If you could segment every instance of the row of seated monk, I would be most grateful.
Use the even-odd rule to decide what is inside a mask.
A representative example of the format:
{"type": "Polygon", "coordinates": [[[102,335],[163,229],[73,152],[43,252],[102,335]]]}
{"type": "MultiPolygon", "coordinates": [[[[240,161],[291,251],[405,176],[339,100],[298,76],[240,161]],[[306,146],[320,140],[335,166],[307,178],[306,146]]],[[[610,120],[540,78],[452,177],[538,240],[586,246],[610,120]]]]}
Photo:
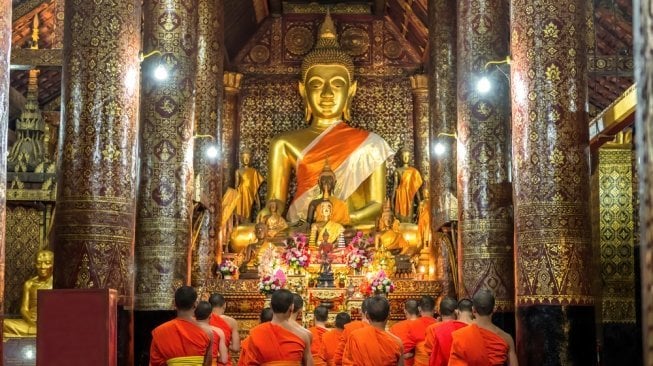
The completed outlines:
{"type": "Polygon", "coordinates": [[[306,330],[296,321],[304,306],[302,297],[282,288],[271,295],[270,308],[263,309],[260,316],[260,324],[251,329],[247,338],[240,342],[237,322],[224,314],[226,300],[219,294],[213,294],[208,301],[197,302],[197,293],[192,287],[183,286],[174,293],[178,317],[157,327],[152,333],[153,338],[150,350],[150,365],[233,365],[228,350],[239,354],[237,365],[288,365],[306,365],[389,366],[394,365],[436,366],[445,365],[518,365],[513,338],[491,322],[495,299],[491,291],[479,290],[472,300],[447,298],[441,301],[438,315],[435,311],[435,298],[425,295],[419,300],[407,300],[404,307],[406,319],[387,328],[390,311],[390,304],[388,298],[378,295],[366,298],[361,305],[362,320],[352,320],[347,312],[338,313],[335,318],[335,328],[327,329],[328,309],[322,305],[314,309],[314,325],[306,330]]]}

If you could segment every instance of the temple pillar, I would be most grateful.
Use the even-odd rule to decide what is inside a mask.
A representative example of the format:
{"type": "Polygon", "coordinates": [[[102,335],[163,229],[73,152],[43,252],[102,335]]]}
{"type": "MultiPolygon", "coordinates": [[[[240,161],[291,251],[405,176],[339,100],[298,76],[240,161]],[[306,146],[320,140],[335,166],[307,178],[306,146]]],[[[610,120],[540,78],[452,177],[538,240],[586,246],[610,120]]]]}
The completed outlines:
{"type": "Polygon", "coordinates": [[[504,327],[512,328],[512,312],[514,308],[514,286],[511,176],[510,116],[508,78],[493,66],[485,68],[488,61],[505,59],[509,52],[509,37],[508,28],[509,4],[501,0],[484,0],[480,1],[464,0],[459,3],[458,15],[457,65],[458,164],[457,168],[458,180],[459,233],[458,253],[460,297],[471,297],[480,289],[488,289],[494,292],[496,300],[495,312],[505,314],[505,320],[494,319],[504,327]],[[491,85],[490,90],[478,90],[477,83],[483,77],[487,77],[491,85]]]}
{"type": "Polygon", "coordinates": [[[238,105],[241,85],[240,85],[243,74],[235,72],[224,72],[224,107],[222,131],[222,138],[223,174],[223,189],[230,187],[234,187],[234,178],[235,172],[238,168],[238,163],[239,159],[238,152],[238,105]]]}
{"type": "Polygon", "coordinates": [[[634,19],[633,25],[634,41],[635,80],[637,85],[637,103],[635,125],[635,131],[637,155],[639,162],[638,170],[640,242],[641,272],[641,301],[644,365],[653,365],[653,100],[652,96],[653,84],[653,4],[647,0],[637,0],[633,1],[634,19]]]}
{"type": "Polygon", "coordinates": [[[430,174],[428,183],[430,192],[432,243],[439,263],[436,272],[443,283],[443,296],[456,296],[457,273],[455,271],[456,267],[455,232],[451,232],[454,224],[443,234],[438,234],[446,223],[457,221],[456,188],[456,126],[457,122],[456,89],[456,0],[429,0],[428,5],[429,50],[428,59],[428,89],[430,144],[429,149],[430,157],[430,174]]]}
{"type": "Polygon", "coordinates": [[[221,157],[213,154],[217,154],[222,130],[223,81],[224,11],[224,0],[199,0],[198,46],[197,55],[195,134],[194,168],[195,174],[195,203],[200,205],[194,211],[194,228],[200,229],[196,236],[194,235],[191,282],[193,286],[201,286],[211,275],[211,270],[215,260],[215,254],[221,252],[219,236],[220,232],[219,224],[221,208],[222,186],[222,174],[220,163],[221,157]]]}
{"type": "MultiPolygon", "coordinates": [[[[0,121],[4,122],[0,124],[0,156],[6,156],[7,152],[7,125],[4,121],[8,121],[9,117],[10,72],[10,53],[12,41],[12,0],[0,0],[0,109],[0,121]]],[[[6,192],[6,158],[0,159],[0,314],[4,314],[4,302],[5,234],[6,192]]],[[[2,360],[3,354],[2,346],[0,343],[0,360],[2,360]]],[[[0,327],[4,316],[0,315],[0,327]]]]}
{"type": "Polygon", "coordinates": [[[520,364],[587,364],[596,362],[594,298],[592,293],[589,156],[589,134],[586,107],[587,89],[586,21],[584,0],[561,0],[552,5],[548,1],[513,0],[511,6],[511,54],[513,58],[511,73],[513,130],[512,135],[514,176],[515,234],[515,267],[517,318],[517,346],[520,364]]]}
{"type": "Polygon", "coordinates": [[[138,199],[136,247],[136,310],[166,310],[172,307],[175,288],[190,283],[190,254],[192,217],[193,169],[193,129],[194,125],[198,10],[198,0],[164,2],[145,0],[143,7],[144,17],[143,46],[144,52],[161,51],[160,62],[168,68],[168,79],[156,80],[151,73],[159,64],[153,61],[144,63],[142,76],[143,88],[141,107],[142,116],[140,185],[138,199]]]}
{"type": "Polygon", "coordinates": [[[429,126],[428,83],[427,75],[423,74],[418,74],[410,77],[413,100],[414,145],[414,164],[421,174],[425,182],[429,182],[429,173],[430,169],[429,162],[429,143],[430,139],[429,126]]]}

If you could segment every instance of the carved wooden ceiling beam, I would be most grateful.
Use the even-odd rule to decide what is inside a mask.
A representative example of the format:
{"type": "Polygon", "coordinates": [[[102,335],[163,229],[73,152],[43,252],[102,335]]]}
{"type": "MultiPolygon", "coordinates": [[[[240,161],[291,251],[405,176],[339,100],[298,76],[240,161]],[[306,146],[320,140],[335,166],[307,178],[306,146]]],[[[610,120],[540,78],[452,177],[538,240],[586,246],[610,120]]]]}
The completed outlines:
{"type": "Polygon", "coordinates": [[[10,70],[27,70],[37,68],[41,69],[54,68],[61,68],[62,64],[63,53],[61,49],[13,49],[11,53],[10,70]]]}

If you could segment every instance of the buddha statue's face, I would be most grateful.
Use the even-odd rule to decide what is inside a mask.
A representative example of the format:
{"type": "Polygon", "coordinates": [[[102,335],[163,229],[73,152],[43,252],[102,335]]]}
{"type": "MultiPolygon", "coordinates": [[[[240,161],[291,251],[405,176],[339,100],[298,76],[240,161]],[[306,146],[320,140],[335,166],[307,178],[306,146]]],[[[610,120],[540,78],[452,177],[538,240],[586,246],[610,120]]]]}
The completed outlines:
{"type": "Polygon", "coordinates": [[[330,176],[324,176],[322,177],[321,177],[319,182],[320,184],[320,188],[322,192],[328,192],[329,194],[333,193],[333,189],[335,184],[334,179],[330,176]]]}
{"type": "Polygon", "coordinates": [[[324,218],[328,219],[327,220],[331,217],[332,211],[332,205],[326,202],[321,205],[321,212],[324,218]]]}
{"type": "Polygon", "coordinates": [[[37,271],[37,275],[41,278],[47,278],[51,276],[53,271],[53,257],[51,253],[42,251],[37,254],[36,262],[35,267],[37,271]]]}
{"type": "Polygon", "coordinates": [[[403,164],[408,164],[410,161],[411,155],[409,151],[402,151],[401,158],[403,164]]]}
{"type": "Polygon", "coordinates": [[[278,209],[277,202],[275,201],[271,201],[269,204],[269,209],[271,213],[276,213],[278,209]]]}
{"type": "Polygon", "coordinates": [[[350,79],[350,75],[345,67],[337,64],[331,64],[329,65],[316,65],[310,68],[307,72],[304,82],[300,84],[300,93],[306,100],[308,107],[314,118],[323,119],[334,119],[342,117],[349,100],[355,91],[355,82],[352,86],[350,79]]]}
{"type": "Polygon", "coordinates": [[[255,234],[256,238],[260,240],[266,237],[267,233],[267,226],[264,225],[266,224],[257,224],[255,227],[255,234]]]}
{"type": "Polygon", "coordinates": [[[251,154],[247,152],[245,152],[241,154],[241,160],[243,164],[243,165],[247,166],[250,164],[251,160],[251,154]]]}

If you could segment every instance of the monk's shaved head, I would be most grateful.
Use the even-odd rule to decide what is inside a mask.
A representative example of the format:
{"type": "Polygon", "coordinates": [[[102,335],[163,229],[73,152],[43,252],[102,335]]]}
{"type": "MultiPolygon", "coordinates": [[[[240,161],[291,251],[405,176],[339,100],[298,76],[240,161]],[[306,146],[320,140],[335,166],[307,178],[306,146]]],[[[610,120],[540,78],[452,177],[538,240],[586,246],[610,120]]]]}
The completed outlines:
{"type": "Polygon", "coordinates": [[[324,306],[320,305],[314,309],[314,317],[315,321],[324,322],[326,322],[328,317],[328,309],[324,306]]]}
{"type": "Polygon", "coordinates": [[[492,314],[494,309],[495,303],[495,298],[493,294],[490,290],[480,290],[473,296],[473,306],[477,313],[482,316],[487,316],[492,314]]]}
{"type": "Polygon", "coordinates": [[[470,312],[471,314],[472,310],[473,304],[471,300],[467,298],[462,298],[458,303],[458,310],[461,312],[470,312]]]}
{"type": "Polygon", "coordinates": [[[175,305],[178,310],[191,310],[195,304],[198,296],[194,288],[190,286],[182,286],[176,290],[174,298],[175,300],[175,305]]]}
{"type": "Polygon", "coordinates": [[[299,312],[303,309],[304,303],[303,298],[299,295],[295,293],[293,293],[293,304],[294,308],[293,313],[295,313],[299,312]]]}
{"type": "Polygon", "coordinates": [[[340,329],[344,329],[345,325],[351,322],[351,316],[346,312],[341,312],[336,315],[335,322],[335,324],[336,328],[340,329]]]}
{"type": "Polygon", "coordinates": [[[371,301],[369,301],[368,306],[368,310],[366,314],[370,321],[377,322],[384,322],[388,319],[390,311],[390,306],[388,301],[386,298],[379,295],[376,295],[367,299],[371,301]]]}
{"type": "Polygon", "coordinates": [[[273,312],[278,314],[281,313],[281,314],[285,313],[290,309],[293,304],[293,294],[288,290],[284,289],[280,289],[275,291],[272,295],[270,303],[273,312]]]}
{"type": "Polygon", "coordinates": [[[213,307],[217,307],[221,308],[224,307],[226,302],[224,296],[218,293],[214,293],[209,297],[209,302],[212,306],[213,307]]]}
{"type": "Polygon", "coordinates": [[[456,300],[451,297],[446,297],[441,301],[439,309],[441,315],[444,316],[450,316],[454,314],[458,304],[456,300]]]}
{"type": "Polygon", "coordinates": [[[200,301],[196,307],[194,313],[196,319],[200,321],[208,319],[212,312],[212,307],[210,303],[206,301],[200,301]]]}
{"type": "Polygon", "coordinates": [[[272,320],[273,316],[273,312],[271,308],[269,307],[265,307],[261,312],[259,317],[260,323],[270,322],[272,320]]]}
{"type": "Polygon", "coordinates": [[[405,302],[405,306],[404,308],[407,314],[412,315],[417,315],[419,314],[418,303],[415,299],[410,299],[405,302]]]}
{"type": "Polygon", "coordinates": [[[419,303],[419,307],[420,311],[425,312],[434,312],[435,306],[435,300],[433,297],[429,296],[422,296],[419,303]]]}
{"type": "Polygon", "coordinates": [[[361,305],[361,312],[364,314],[368,312],[368,308],[370,303],[370,298],[365,298],[361,305]]]}

